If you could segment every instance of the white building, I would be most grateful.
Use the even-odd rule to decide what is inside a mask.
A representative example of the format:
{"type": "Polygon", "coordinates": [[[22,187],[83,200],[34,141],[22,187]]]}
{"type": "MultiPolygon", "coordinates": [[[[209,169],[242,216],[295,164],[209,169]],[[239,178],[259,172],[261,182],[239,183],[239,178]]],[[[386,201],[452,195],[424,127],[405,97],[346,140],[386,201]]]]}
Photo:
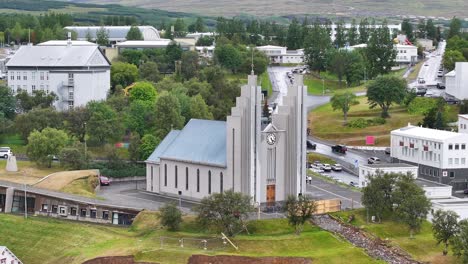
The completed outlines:
{"type": "Polygon", "coordinates": [[[264,46],[260,46],[256,47],[256,49],[265,53],[270,60],[271,63],[277,63],[284,64],[288,63],[295,64],[299,64],[304,63],[304,51],[303,49],[295,50],[287,50],[287,47],[268,45],[264,46]]]}
{"type": "Polygon", "coordinates": [[[458,115],[458,132],[461,133],[468,134],[468,115],[466,114],[462,115],[458,115]]]}
{"type": "Polygon", "coordinates": [[[382,173],[394,173],[398,174],[400,173],[404,174],[411,173],[416,179],[418,174],[418,167],[416,166],[403,163],[391,163],[389,164],[371,164],[359,165],[359,184],[358,182],[360,188],[366,187],[371,177],[375,176],[378,171],[382,173]]]}
{"type": "MultiPolygon", "coordinates": [[[[396,58],[395,59],[395,63],[398,64],[410,64],[416,63],[418,55],[417,52],[417,47],[412,45],[408,45],[396,44],[395,43],[394,48],[397,52],[396,58]]],[[[352,50],[360,48],[366,48],[368,44],[360,44],[352,46],[351,46],[347,48],[348,50],[352,50]]]]}
{"type": "Polygon", "coordinates": [[[98,44],[83,40],[51,40],[49,41],[48,41],[37,44],[37,46],[66,46],[70,44],[73,46],[98,46],[96,45],[98,44]]]}
{"type": "Polygon", "coordinates": [[[416,43],[424,48],[425,51],[430,51],[434,50],[433,40],[431,39],[426,39],[418,38],[417,40],[416,38],[416,43]]]}
{"type": "Polygon", "coordinates": [[[200,57],[203,57],[211,59],[212,58],[214,54],[215,46],[196,46],[195,49],[198,53],[200,57]]]}
{"type": "MultiPolygon", "coordinates": [[[[102,26],[104,27],[96,26],[69,26],[64,28],[67,30],[73,31],[77,33],[77,40],[81,41],[88,40],[88,36],[90,36],[92,41],[96,41],[96,34],[102,27],[108,34],[109,43],[114,44],[118,42],[126,41],[126,37],[131,26],[102,26]]],[[[157,29],[151,26],[137,26],[141,32],[143,37],[143,40],[148,41],[154,41],[160,39],[160,35],[157,29]]]]}
{"type": "Polygon", "coordinates": [[[22,264],[21,260],[14,255],[12,251],[10,251],[7,247],[3,246],[0,246],[0,264],[22,264]]]}
{"type": "Polygon", "coordinates": [[[468,177],[468,165],[467,161],[468,155],[467,147],[468,143],[468,134],[458,133],[440,130],[431,129],[408,125],[409,126],[391,131],[391,156],[393,161],[406,163],[415,165],[419,167],[419,177],[445,184],[450,184],[456,189],[464,188],[464,184],[468,177]]]}
{"type": "Polygon", "coordinates": [[[257,76],[249,75],[248,84],[241,87],[241,96],[236,99],[236,106],[231,109],[231,114],[226,121],[199,120],[193,119],[181,130],[173,130],[163,140],[147,160],[147,191],[194,200],[199,200],[211,194],[231,189],[237,192],[241,192],[251,197],[254,202],[264,205],[274,205],[285,200],[288,195],[298,195],[305,192],[305,169],[306,110],[303,103],[307,88],[302,85],[302,75],[297,75],[295,84],[288,89],[288,95],[283,98],[283,103],[272,116],[272,122],[263,127],[261,123],[262,103],[261,87],[257,86],[257,76]]]}
{"type": "Polygon", "coordinates": [[[78,106],[82,106],[93,100],[105,100],[110,89],[110,63],[102,53],[98,46],[94,45],[87,45],[73,46],[71,42],[67,45],[55,46],[46,46],[42,45],[34,46],[24,46],[20,47],[12,58],[7,63],[8,75],[7,79],[8,85],[14,92],[25,90],[31,93],[36,90],[44,90],[46,93],[53,92],[58,95],[58,100],[54,105],[59,110],[66,110],[78,106]]]}
{"type": "MultiPolygon", "coordinates": [[[[401,30],[401,24],[390,24],[386,26],[388,27],[390,32],[390,36],[392,36],[400,32],[401,30]]],[[[331,30],[330,32],[331,36],[330,36],[332,41],[334,41],[336,39],[337,29],[337,25],[335,24],[331,24],[330,26],[331,30]]],[[[352,24],[350,23],[346,23],[341,26],[344,28],[345,32],[352,28],[352,24]]],[[[384,25],[369,25],[370,30],[371,29],[376,28],[380,28],[384,25]]],[[[357,31],[358,36],[359,34],[359,24],[356,25],[357,31]]],[[[328,25],[321,25],[325,27],[328,25]]]]}
{"type": "Polygon", "coordinates": [[[197,40],[202,37],[210,37],[214,38],[216,34],[213,32],[196,32],[192,33],[189,33],[184,37],[188,38],[192,38],[196,40],[197,40]]]}
{"type": "Polygon", "coordinates": [[[468,99],[468,62],[456,62],[454,70],[450,72],[445,75],[446,91],[449,94],[461,100],[468,99]]]}
{"type": "MultiPolygon", "coordinates": [[[[460,216],[459,220],[468,219],[468,199],[464,198],[460,198],[454,197],[453,196],[448,198],[442,199],[435,199],[431,201],[432,205],[432,208],[431,212],[434,211],[438,210],[449,211],[447,210],[453,211],[459,215],[460,216]]],[[[432,218],[432,214],[430,213],[428,217],[430,219],[432,218]]]]}

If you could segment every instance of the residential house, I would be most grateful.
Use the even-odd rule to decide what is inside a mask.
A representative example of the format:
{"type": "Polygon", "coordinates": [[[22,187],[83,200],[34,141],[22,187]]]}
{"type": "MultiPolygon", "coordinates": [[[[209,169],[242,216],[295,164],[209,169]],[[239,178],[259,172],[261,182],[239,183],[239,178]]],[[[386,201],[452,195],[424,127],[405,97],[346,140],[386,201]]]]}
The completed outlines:
{"type": "Polygon", "coordinates": [[[271,63],[276,64],[300,64],[304,63],[304,49],[292,50],[287,50],[287,47],[268,45],[264,46],[260,46],[256,47],[256,49],[265,53],[270,60],[271,63]]]}

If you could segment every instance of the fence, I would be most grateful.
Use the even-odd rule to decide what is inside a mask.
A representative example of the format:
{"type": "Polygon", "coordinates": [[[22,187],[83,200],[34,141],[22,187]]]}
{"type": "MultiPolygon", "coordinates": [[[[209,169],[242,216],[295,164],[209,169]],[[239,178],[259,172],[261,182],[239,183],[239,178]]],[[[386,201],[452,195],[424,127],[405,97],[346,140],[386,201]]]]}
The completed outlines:
{"type": "Polygon", "coordinates": [[[341,211],[341,201],[338,199],[331,199],[329,200],[322,200],[316,201],[317,207],[315,213],[318,214],[323,214],[328,213],[341,211]]]}
{"type": "Polygon", "coordinates": [[[160,249],[165,249],[169,248],[174,249],[189,249],[193,250],[194,249],[210,251],[219,251],[224,249],[229,246],[228,241],[223,237],[201,238],[182,238],[166,237],[160,236],[160,249]]]}

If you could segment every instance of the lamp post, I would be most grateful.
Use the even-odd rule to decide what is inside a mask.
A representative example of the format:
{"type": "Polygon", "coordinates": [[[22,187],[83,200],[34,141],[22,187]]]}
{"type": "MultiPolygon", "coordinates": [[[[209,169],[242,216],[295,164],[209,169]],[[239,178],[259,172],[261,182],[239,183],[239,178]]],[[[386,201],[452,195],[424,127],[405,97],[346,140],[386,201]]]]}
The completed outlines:
{"type": "Polygon", "coordinates": [[[26,174],[22,174],[24,175],[24,218],[27,219],[27,198],[26,183],[26,174]]]}
{"type": "Polygon", "coordinates": [[[322,86],[323,90],[322,88],[323,92],[323,96],[325,94],[324,83],[325,82],[323,78],[322,79],[322,86]]]}
{"type": "Polygon", "coordinates": [[[87,159],[87,149],[86,134],[86,126],[87,124],[88,123],[84,122],[84,151],[85,163],[87,159]]]}

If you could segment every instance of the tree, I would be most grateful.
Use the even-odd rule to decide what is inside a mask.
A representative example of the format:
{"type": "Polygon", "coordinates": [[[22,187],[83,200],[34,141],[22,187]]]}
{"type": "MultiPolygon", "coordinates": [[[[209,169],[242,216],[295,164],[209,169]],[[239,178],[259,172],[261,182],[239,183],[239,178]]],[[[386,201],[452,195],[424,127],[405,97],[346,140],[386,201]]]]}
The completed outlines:
{"type": "Polygon", "coordinates": [[[203,36],[199,38],[196,43],[196,46],[212,46],[214,42],[214,38],[209,36],[203,36]]]}
{"type": "Polygon", "coordinates": [[[437,33],[436,28],[432,19],[428,19],[426,23],[426,29],[425,29],[427,34],[427,38],[434,40],[436,37],[437,33]]]}
{"type": "Polygon", "coordinates": [[[139,147],[139,156],[142,160],[146,160],[153,152],[155,149],[159,144],[161,140],[153,135],[151,134],[145,134],[141,139],[141,141],[139,147]]]}
{"type": "Polygon", "coordinates": [[[192,78],[198,75],[199,65],[199,56],[197,52],[195,51],[185,51],[187,52],[183,52],[181,59],[181,73],[184,79],[187,80],[192,78]]]}
{"type": "Polygon", "coordinates": [[[345,46],[346,42],[346,35],[344,26],[344,22],[342,20],[337,23],[336,24],[336,33],[335,37],[334,44],[336,48],[341,48],[345,46]]]}
{"type": "Polygon", "coordinates": [[[461,28],[461,20],[456,17],[453,17],[450,23],[449,27],[449,31],[447,35],[447,39],[449,39],[455,36],[460,36],[461,28]]]}
{"type": "Polygon", "coordinates": [[[117,141],[121,137],[123,133],[123,128],[120,119],[115,111],[109,106],[105,102],[101,102],[91,101],[86,106],[90,114],[90,117],[87,123],[87,128],[89,139],[90,145],[101,146],[105,144],[117,141]]]}
{"type": "Polygon", "coordinates": [[[340,110],[343,112],[345,125],[347,122],[347,114],[353,104],[354,105],[359,104],[359,102],[356,98],[355,94],[351,92],[347,92],[340,94],[336,94],[331,98],[331,102],[333,110],[340,110]]]}
{"type": "Polygon", "coordinates": [[[189,108],[191,118],[202,119],[209,119],[209,120],[213,119],[213,115],[210,111],[203,98],[200,94],[190,98],[190,110],[189,108]]]}
{"type": "Polygon", "coordinates": [[[443,64],[445,69],[449,71],[451,71],[455,69],[455,66],[456,62],[466,62],[466,59],[460,51],[456,50],[448,50],[444,53],[443,60],[443,64]]]}
{"type": "Polygon", "coordinates": [[[15,115],[16,102],[14,97],[13,92],[9,87],[5,86],[0,86],[0,114],[4,117],[9,119],[13,119],[15,115]]]}
{"type": "Polygon", "coordinates": [[[181,129],[184,123],[184,119],[181,113],[181,109],[180,104],[177,98],[173,95],[167,92],[160,93],[161,94],[156,102],[155,109],[155,113],[156,115],[155,120],[156,134],[158,138],[163,138],[173,129],[181,129]]]}
{"type": "Polygon", "coordinates": [[[302,232],[304,223],[311,218],[317,207],[316,203],[307,195],[301,195],[297,197],[293,195],[289,195],[285,203],[285,209],[287,213],[287,216],[289,224],[294,227],[296,235],[298,235],[302,232]]]}
{"type": "Polygon", "coordinates": [[[414,42],[415,38],[413,30],[413,27],[409,20],[410,19],[404,19],[402,22],[401,26],[402,30],[402,33],[406,35],[408,40],[411,40],[409,41],[414,42]]]}
{"type": "Polygon", "coordinates": [[[351,25],[351,26],[347,32],[347,41],[350,46],[354,46],[354,45],[358,44],[358,40],[359,36],[358,35],[358,31],[355,18],[354,20],[353,18],[351,25]]]}
{"type": "Polygon", "coordinates": [[[243,60],[240,51],[230,44],[226,44],[228,45],[220,45],[216,46],[214,53],[216,60],[219,64],[227,69],[231,70],[232,72],[236,73],[239,68],[241,65],[243,60]]]}
{"type": "Polygon", "coordinates": [[[144,40],[143,36],[141,32],[137,26],[131,26],[129,31],[128,32],[126,36],[126,40],[144,40]]]}
{"type": "Polygon", "coordinates": [[[369,23],[367,18],[365,18],[361,20],[359,26],[359,42],[363,44],[368,42],[370,36],[370,32],[369,23]]]}
{"type": "Polygon", "coordinates": [[[376,108],[374,107],[379,106],[382,110],[381,116],[384,118],[390,117],[388,112],[392,104],[396,103],[398,104],[402,102],[405,97],[407,84],[405,80],[401,78],[394,76],[381,76],[377,77],[375,81],[371,82],[368,86],[367,94],[368,102],[371,108],[376,108]]]}
{"type": "Polygon", "coordinates": [[[86,33],[85,37],[88,42],[93,42],[93,38],[91,33],[89,29],[88,29],[86,33]]]}
{"type": "Polygon", "coordinates": [[[136,82],[132,88],[129,93],[129,99],[130,103],[139,100],[143,101],[147,101],[153,104],[156,100],[157,95],[156,90],[152,83],[148,82],[136,82]]]}
{"type": "Polygon", "coordinates": [[[197,19],[194,25],[194,28],[195,32],[205,32],[205,25],[203,19],[204,18],[198,17],[197,18],[197,19]]]}
{"type": "Polygon", "coordinates": [[[27,112],[35,108],[48,108],[52,107],[54,102],[58,100],[58,96],[53,92],[47,93],[42,90],[37,90],[33,91],[31,96],[25,89],[16,94],[17,107],[20,112],[27,112]]]}
{"type": "Polygon", "coordinates": [[[177,37],[184,37],[186,34],[186,26],[184,20],[180,18],[177,18],[174,24],[174,35],[177,37]]]}
{"type": "Polygon", "coordinates": [[[109,34],[107,30],[103,27],[102,27],[96,31],[96,43],[100,46],[107,46],[109,43],[109,34]]]}
{"type": "Polygon", "coordinates": [[[131,102],[128,108],[125,112],[125,123],[127,128],[131,131],[137,133],[140,137],[154,130],[155,126],[155,121],[157,113],[155,113],[154,106],[154,101],[146,100],[135,100],[131,102]]]}
{"type": "Polygon", "coordinates": [[[138,67],[140,79],[149,81],[155,83],[159,82],[162,78],[160,74],[159,73],[158,65],[154,62],[151,61],[143,63],[138,67]]]}
{"type": "Polygon", "coordinates": [[[397,206],[395,210],[395,215],[403,222],[409,226],[411,239],[413,237],[413,233],[419,231],[420,228],[423,222],[427,217],[427,215],[431,207],[431,203],[426,196],[424,190],[416,184],[412,175],[408,174],[409,175],[401,175],[395,185],[395,190],[393,196],[393,201],[397,206]]]}
{"type": "Polygon", "coordinates": [[[368,183],[362,190],[362,197],[361,202],[370,213],[375,214],[379,222],[380,222],[385,212],[390,212],[393,206],[392,197],[393,187],[397,179],[398,175],[394,174],[390,174],[377,171],[373,176],[368,178],[368,183]]]}
{"type": "Polygon", "coordinates": [[[294,18],[289,26],[286,40],[287,46],[287,48],[293,50],[301,48],[303,43],[302,44],[301,28],[296,18],[294,18]]]}
{"type": "Polygon", "coordinates": [[[128,149],[130,159],[132,162],[136,162],[140,160],[141,160],[140,154],[139,150],[141,142],[140,136],[137,134],[131,134],[130,139],[130,143],[128,149]]]}
{"type": "Polygon", "coordinates": [[[432,221],[432,228],[434,237],[437,241],[438,244],[443,243],[444,245],[443,256],[447,255],[449,245],[452,241],[452,240],[459,231],[458,218],[460,217],[454,212],[449,210],[449,211],[438,210],[433,214],[432,221]]]}
{"type": "Polygon", "coordinates": [[[90,155],[88,152],[85,156],[84,149],[81,145],[75,145],[77,146],[70,147],[66,147],[61,150],[59,156],[59,158],[61,166],[69,170],[76,170],[85,169],[90,155]]]}
{"type": "Polygon", "coordinates": [[[138,69],[135,65],[127,63],[119,62],[117,62],[112,64],[111,69],[111,81],[112,87],[116,88],[114,87],[117,85],[121,85],[122,87],[126,87],[133,83],[137,80],[138,76],[138,69]]]}
{"type": "Polygon", "coordinates": [[[86,107],[75,107],[63,113],[64,125],[65,128],[71,136],[76,137],[80,142],[84,141],[86,133],[86,122],[88,122],[90,117],[90,113],[86,107]]]}
{"type": "Polygon", "coordinates": [[[417,25],[418,30],[417,32],[418,38],[426,38],[427,34],[426,29],[426,24],[424,19],[420,19],[418,26],[417,25]]]}
{"type": "Polygon", "coordinates": [[[326,55],[331,48],[331,41],[329,36],[327,30],[323,27],[316,21],[312,30],[310,34],[306,37],[305,44],[305,49],[304,51],[307,64],[310,66],[310,69],[319,72],[325,69],[326,63],[326,55]]]}
{"type": "Polygon", "coordinates": [[[452,247],[454,255],[460,258],[461,256],[463,259],[463,263],[468,263],[468,220],[464,219],[459,222],[459,230],[452,240],[452,247]]]}
{"type": "Polygon", "coordinates": [[[253,207],[251,201],[251,197],[238,192],[234,192],[233,190],[228,190],[221,193],[214,193],[207,197],[203,198],[198,206],[194,207],[194,211],[198,213],[197,218],[197,222],[204,227],[214,227],[219,229],[226,233],[229,236],[234,236],[244,228],[244,219],[246,219],[249,213],[253,211],[253,207]]]}
{"type": "Polygon", "coordinates": [[[382,27],[373,30],[369,39],[368,44],[364,51],[365,56],[368,67],[368,73],[371,78],[382,74],[386,74],[390,72],[395,60],[396,56],[396,49],[394,49],[393,43],[390,36],[390,32],[384,21],[382,27]]]}
{"type": "Polygon", "coordinates": [[[13,37],[15,40],[16,44],[21,44],[21,40],[24,34],[24,30],[19,22],[16,22],[15,25],[11,31],[11,33],[13,37]]]}
{"type": "Polygon", "coordinates": [[[178,231],[182,222],[182,213],[175,203],[168,203],[159,209],[159,212],[157,216],[160,221],[161,225],[165,227],[170,231],[178,231]]]}
{"type": "Polygon", "coordinates": [[[33,161],[40,166],[46,166],[50,169],[52,162],[52,155],[58,155],[65,146],[68,140],[68,137],[65,131],[52,128],[45,128],[40,132],[35,130],[29,135],[27,148],[26,150],[28,158],[33,161]]]}
{"type": "Polygon", "coordinates": [[[34,109],[27,113],[17,115],[15,119],[15,123],[14,127],[16,132],[20,134],[22,138],[26,140],[32,131],[36,130],[41,131],[45,128],[49,127],[52,128],[61,129],[63,124],[62,115],[54,109],[48,108],[43,109],[34,109]]]}

